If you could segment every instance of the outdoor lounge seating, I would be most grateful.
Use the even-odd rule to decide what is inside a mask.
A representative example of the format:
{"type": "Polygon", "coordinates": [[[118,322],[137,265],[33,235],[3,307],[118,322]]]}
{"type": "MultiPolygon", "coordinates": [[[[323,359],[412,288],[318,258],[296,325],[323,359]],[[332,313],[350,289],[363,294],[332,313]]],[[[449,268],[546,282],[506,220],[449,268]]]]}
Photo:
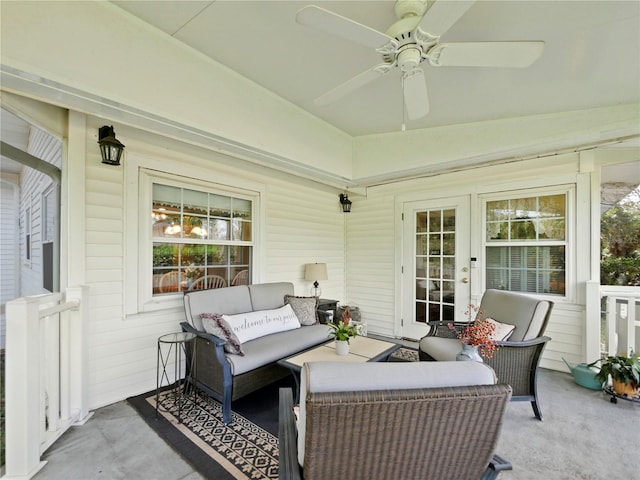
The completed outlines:
{"type": "Polygon", "coordinates": [[[196,333],[196,378],[188,377],[203,391],[220,401],[223,405],[224,423],[232,422],[231,405],[233,401],[290,374],[289,370],[277,364],[278,360],[328,341],[328,327],[318,322],[317,301],[316,297],[294,297],[294,285],[288,281],[271,283],[244,285],[213,289],[187,291],[183,297],[186,321],[181,323],[182,331],[196,333]],[[219,315],[241,316],[249,326],[244,331],[251,330],[258,333],[250,339],[241,340],[223,329],[211,329],[211,324],[201,317],[219,315]],[[286,303],[291,302],[293,297],[313,305],[305,322],[301,325],[297,317],[294,322],[285,322],[292,317],[277,311],[286,303]],[[285,323],[292,328],[282,329],[285,323]]]}
{"type": "Polygon", "coordinates": [[[472,362],[345,363],[337,362],[311,362],[305,364],[301,373],[301,399],[298,423],[295,418],[291,389],[280,388],[279,421],[279,478],[288,480],[301,479],[311,480],[348,479],[352,480],[427,479],[431,480],[446,479],[464,480],[495,479],[502,470],[512,469],[511,464],[495,454],[505,410],[511,394],[509,385],[497,384],[493,370],[484,364],[472,362]]]}
{"type": "MultiPolygon", "coordinates": [[[[487,318],[491,318],[498,322],[516,326],[507,341],[497,341],[498,349],[491,359],[485,358],[484,362],[495,370],[499,382],[509,384],[513,390],[512,401],[530,401],[536,418],[543,420],[537,396],[537,375],[540,358],[547,342],[552,340],[544,334],[553,306],[553,302],[514,292],[490,289],[483,294],[479,311],[487,318]]],[[[458,339],[456,331],[468,324],[461,322],[453,323],[456,330],[449,329],[448,322],[430,322],[431,331],[419,341],[419,355],[421,360],[435,360],[440,361],[455,360],[456,356],[462,349],[461,343],[458,339]]]]}

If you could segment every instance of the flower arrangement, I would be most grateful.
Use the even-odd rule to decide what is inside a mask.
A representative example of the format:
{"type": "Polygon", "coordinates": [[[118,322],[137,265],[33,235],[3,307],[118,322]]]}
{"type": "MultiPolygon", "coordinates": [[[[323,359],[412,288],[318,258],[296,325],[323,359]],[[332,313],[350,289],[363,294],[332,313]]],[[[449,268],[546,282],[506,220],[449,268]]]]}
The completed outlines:
{"type": "Polygon", "coordinates": [[[329,323],[330,330],[329,335],[335,338],[335,340],[341,341],[345,341],[349,343],[351,337],[357,336],[357,331],[356,327],[349,325],[350,321],[350,315],[348,307],[343,314],[343,319],[337,323],[329,323]]]}
{"type": "MultiPolygon", "coordinates": [[[[457,334],[462,343],[470,346],[479,347],[480,354],[484,357],[489,359],[492,358],[498,347],[492,337],[495,329],[495,325],[488,321],[480,307],[470,304],[466,313],[469,318],[469,323],[457,334]],[[475,321],[471,318],[475,313],[475,321]]],[[[452,323],[448,324],[450,329],[457,330],[452,323]]]]}
{"type": "Polygon", "coordinates": [[[202,269],[191,266],[190,268],[186,268],[185,272],[185,276],[189,279],[196,279],[203,275],[202,274],[202,269]]]}

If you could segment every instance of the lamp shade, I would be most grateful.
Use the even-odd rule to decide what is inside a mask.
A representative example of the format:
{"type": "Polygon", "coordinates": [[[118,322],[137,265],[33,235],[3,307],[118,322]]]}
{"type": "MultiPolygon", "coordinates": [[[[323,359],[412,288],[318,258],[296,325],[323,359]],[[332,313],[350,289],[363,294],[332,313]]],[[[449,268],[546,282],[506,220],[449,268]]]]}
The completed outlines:
{"type": "Polygon", "coordinates": [[[306,264],[305,269],[305,280],[310,281],[319,281],[328,279],[327,272],[327,268],[325,263],[316,263],[312,264],[306,264]]]}

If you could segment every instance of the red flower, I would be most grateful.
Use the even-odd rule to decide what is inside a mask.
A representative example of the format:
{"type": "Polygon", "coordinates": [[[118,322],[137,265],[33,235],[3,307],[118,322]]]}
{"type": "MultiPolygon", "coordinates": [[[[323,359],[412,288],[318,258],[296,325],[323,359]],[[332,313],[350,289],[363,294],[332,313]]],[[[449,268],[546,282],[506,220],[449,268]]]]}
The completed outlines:
{"type": "MultiPolygon", "coordinates": [[[[492,323],[488,322],[484,316],[484,314],[480,308],[470,304],[469,309],[466,313],[469,317],[470,323],[458,333],[458,338],[467,345],[479,347],[481,355],[488,359],[492,358],[498,347],[492,337],[495,327],[492,323]],[[470,320],[473,313],[476,313],[475,321],[470,320]]],[[[449,328],[456,330],[452,324],[448,324],[449,328]]]]}

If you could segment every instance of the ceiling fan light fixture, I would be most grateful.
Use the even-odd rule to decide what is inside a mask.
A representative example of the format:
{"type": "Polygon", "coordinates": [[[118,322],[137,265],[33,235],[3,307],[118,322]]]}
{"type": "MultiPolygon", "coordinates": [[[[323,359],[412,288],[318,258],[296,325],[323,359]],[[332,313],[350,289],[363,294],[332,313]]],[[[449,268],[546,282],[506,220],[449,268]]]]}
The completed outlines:
{"type": "Polygon", "coordinates": [[[410,46],[401,51],[398,55],[397,59],[398,65],[403,72],[407,73],[412,71],[419,65],[422,60],[422,53],[420,49],[415,46],[410,46]]]}

